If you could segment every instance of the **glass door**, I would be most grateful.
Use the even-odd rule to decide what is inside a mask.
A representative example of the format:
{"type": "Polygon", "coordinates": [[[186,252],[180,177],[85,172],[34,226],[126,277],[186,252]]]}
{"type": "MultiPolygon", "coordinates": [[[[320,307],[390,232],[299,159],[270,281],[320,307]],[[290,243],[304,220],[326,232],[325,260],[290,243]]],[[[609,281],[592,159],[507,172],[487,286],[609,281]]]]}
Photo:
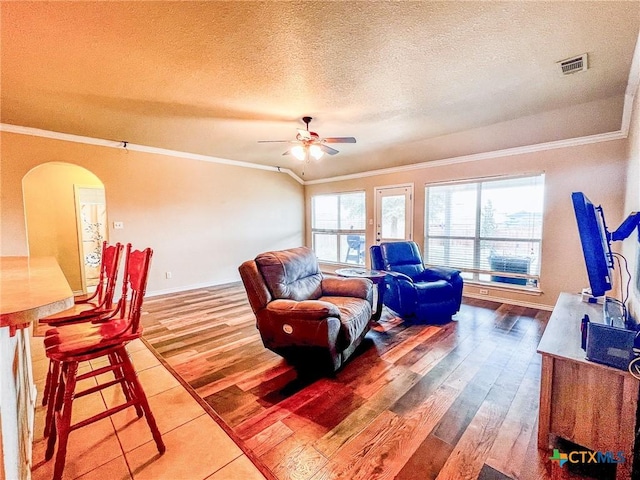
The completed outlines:
{"type": "Polygon", "coordinates": [[[76,217],[78,233],[78,241],[81,271],[81,277],[83,292],[87,293],[90,288],[98,285],[101,264],[102,244],[106,237],[107,233],[106,204],[104,188],[74,185],[76,208],[76,217]]]}
{"type": "Polygon", "coordinates": [[[376,243],[405,240],[412,240],[413,198],[413,185],[409,184],[400,186],[380,187],[375,188],[376,243]]]}

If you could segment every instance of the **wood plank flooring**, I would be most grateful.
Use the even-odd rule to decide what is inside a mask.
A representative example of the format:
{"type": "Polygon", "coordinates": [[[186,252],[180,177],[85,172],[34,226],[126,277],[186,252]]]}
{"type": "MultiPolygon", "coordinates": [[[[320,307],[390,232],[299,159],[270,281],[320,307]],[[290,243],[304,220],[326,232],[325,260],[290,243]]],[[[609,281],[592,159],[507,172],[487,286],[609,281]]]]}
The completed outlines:
{"type": "Polygon", "coordinates": [[[144,337],[225,423],[227,428],[270,478],[305,480],[344,479],[483,479],[548,479],[547,454],[536,448],[540,363],[536,348],[551,312],[466,298],[455,321],[442,326],[406,324],[385,309],[381,319],[368,334],[359,351],[333,378],[298,378],[296,372],[278,356],[263,347],[242,284],[237,283],[145,299],[144,337]]]}

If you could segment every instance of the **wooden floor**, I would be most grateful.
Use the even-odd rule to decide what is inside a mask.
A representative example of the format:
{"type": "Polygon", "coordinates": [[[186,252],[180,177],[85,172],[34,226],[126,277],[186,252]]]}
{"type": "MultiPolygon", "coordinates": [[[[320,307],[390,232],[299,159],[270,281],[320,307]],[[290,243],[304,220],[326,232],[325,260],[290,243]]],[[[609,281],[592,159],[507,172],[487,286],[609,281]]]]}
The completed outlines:
{"type": "Polygon", "coordinates": [[[443,326],[408,325],[385,310],[380,322],[368,334],[360,350],[334,378],[298,379],[295,371],[279,357],[263,347],[243,287],[239,283],[145,299],[144,337],[175,371],[211,406],[245,448],[249,449],[267,476],[280,479],[315,480],[334,478],[355,479],[395,478],[400,479],[548,479],[547,452],[536,450],[540,362],[536,347],[551,312],[470,299],[465,301],[455,321],[443,326]]]}

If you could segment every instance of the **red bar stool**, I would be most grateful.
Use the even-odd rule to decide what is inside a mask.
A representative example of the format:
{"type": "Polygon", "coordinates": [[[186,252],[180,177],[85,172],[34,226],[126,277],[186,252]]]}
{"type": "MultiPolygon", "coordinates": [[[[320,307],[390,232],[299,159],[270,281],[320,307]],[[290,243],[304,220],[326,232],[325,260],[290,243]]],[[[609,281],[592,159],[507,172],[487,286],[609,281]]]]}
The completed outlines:
{"type": "MultiPolygon", "coordinates": [[[[74,306],[57,314],[39,319],[39,323],[48,324],[52,326],[88,321],[98,314],[106,315],[114,312],[116,306],[112,303],[116,286],[119,266],[123,248],[123,244],[108,245],[107,241],[103,242],[99,281],[95,292],[89,296],[76,297],[74,306]]],[[[47,404],[51,387],[53,366],[50,361],[44,389],[42,402],[43,406],[47,404]]],[[[45,435],[48,433],[45,425],[45,435]]]]}
{"type": "Polygon", "coordinates": [[[108,318],[98,315],[90,322],[59,326],[46,332],[45,339],[46,354],[52,365],[54,388],[50,389],[48,402],[49,406],[46,419],[48,439],[45,460],[53,458],[56,441],[59,437],[53,479],[61,479],[64,468],[69,432],[133,406],[139,417],[145,416],[160,455],[165,452],[165,446],[144,392],[126,350],[126,344],[142,335],[140,317],[152,252],[150,248],[140,251],[131,251],[131,244],[127,244],[123,292],[115,314],[108,318]],[[125,397],[125,403],[108,409],[98,414],[71,425],[73,399],[97,392],[120,383],[125,397]],[[79,392],[75,391],[77,381],[101,375],[111,371],[115,375],[113,379],[79,392]],[[108,357],[108,365],[80,375],[78,371],[79,363],[96,359],[102,357],[108,357]],[[127,302],[129,292],[131,297],[127,302]]]}
{"type": "Polygon", "coordinates": [[[74,299],[74,306],[68,309],[53,315],[39,319],[39,323],[45,323],[53,326],[66,323],[81,321],[87,317],[93,316],[97,313],[111,313],[115,308],[113,301],[117,280],[118,271],[123,248],[123,244],[108,245],[106,241],[103,244],[99,281],[95,292],[89,296],[81,296],[74,299]]]}

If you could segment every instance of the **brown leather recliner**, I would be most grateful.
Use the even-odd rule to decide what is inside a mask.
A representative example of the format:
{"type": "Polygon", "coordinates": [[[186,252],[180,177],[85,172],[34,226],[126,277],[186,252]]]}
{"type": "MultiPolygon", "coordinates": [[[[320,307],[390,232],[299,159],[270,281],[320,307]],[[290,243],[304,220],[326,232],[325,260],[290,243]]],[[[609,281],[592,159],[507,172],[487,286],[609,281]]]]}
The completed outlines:
{"type": "Polygon", "coordinates": [[[280,355],[296,366],[308,366],[329,367],[335,372],[356,349],[368,331],[372,310],[372,283],[369,279],[324,277],[320,270],[315,253],[306,246],[292,249],[262,253],[253,260],[245,262],[238,268],[252,309],[256,316],[258,329],[265,347],[280,355]]]}

